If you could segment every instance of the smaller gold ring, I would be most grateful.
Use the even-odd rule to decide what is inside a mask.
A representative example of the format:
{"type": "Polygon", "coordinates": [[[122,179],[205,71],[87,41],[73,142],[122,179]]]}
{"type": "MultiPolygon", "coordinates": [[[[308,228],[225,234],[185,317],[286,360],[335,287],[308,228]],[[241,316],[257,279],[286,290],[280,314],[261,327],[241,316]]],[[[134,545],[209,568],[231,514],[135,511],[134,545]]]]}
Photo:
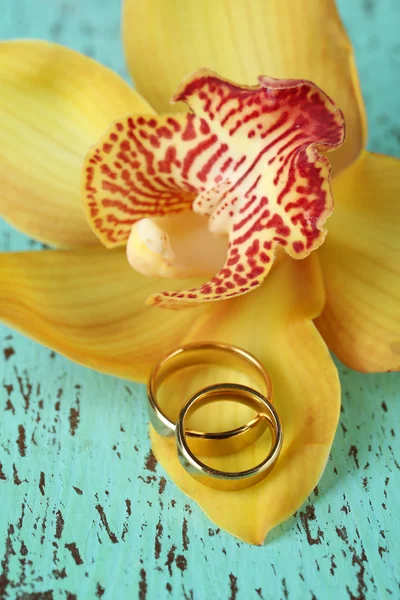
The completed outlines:
{"type": "Polygon", "coordinates": [[[192,396],[181,410],[176,428],[176,440],[179,459],[182,465],[189,474],[200,482],[211,487],[228,491],[238,490],[253,486],[265,478],[273,469],[280,453],[283,441],[283,430],[277,412],[266,398],[256,390],[239,384],[218,384],[204,388],[192,396]],[[193,412],[202,406],[225,399],[234,399],[238,402],[256,410],[261,418],[264,419],[271,432],[272,438],[272,445],[265,459],[255,466],[246,470],[234,472],[221,471],[208,466],[197,457],[189,446],[187,441],[186,420],[193,412]]]}
{"type": "MultiPolygon", "coordinates": [[[[173,437],[176,429],[176,423],[169,418],[160,407],[157,400],[158,391],[165,379],[178,370],[185,367],[205,364],[226,365],[251,374],[268,398],[272,398],[272,384],[268,372],[255,356],[240,348],[227,344],[215,342],[195,342],[178,348],[161,359],[150,374],[147,389],[149,421],[161,437],[173,437]]],[[[195,441],[194,447],[201,456],[219,456],[236,452],[255,442],[265,430],[267,423],[257,415],[249,422],[232,430],[221,432],[206,432],[191,430],[187,430],[185,434],[195,441]],[[214,444],[217,439],[219,444],[214,444]]]]}

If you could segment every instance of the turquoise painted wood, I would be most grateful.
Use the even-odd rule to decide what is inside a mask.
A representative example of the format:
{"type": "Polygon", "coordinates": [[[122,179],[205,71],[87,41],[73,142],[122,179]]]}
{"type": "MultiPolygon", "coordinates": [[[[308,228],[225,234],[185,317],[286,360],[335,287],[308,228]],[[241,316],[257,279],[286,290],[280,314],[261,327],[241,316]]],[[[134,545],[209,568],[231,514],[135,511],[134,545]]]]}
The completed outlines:
{"type": "MultiPolygon", "coordinates": [[[[308,501],[295,516],[272,533],[265,547],[250,547],[216,528],[194,503],[177,490],[154,459],[149,448],[143,387],[89,371],[3,327],[0,331],[0,597],[16,599],[163,599],[224,600],[364,598],[372,599],[400,598],[399,521],[400,454],[399,431],[400,409],[399,374],[361,375],[338,366],[343,387],[343,408],[340,425],[324,477],[308,501]]],[[[399,0],[341,0],[340,9],[355,46],[369,117],[371,150],[400,154],[399,95],[400,83],[399,0]]],[[[113,0],[1,0],[0,37],[39,37],[56,40],[93,56],[126,76],[119,36],[119,1],[113,0]]],[[[1,224],[0,247],[3,251],[21,249],[40,250],[41,246],[1,224]]]]}

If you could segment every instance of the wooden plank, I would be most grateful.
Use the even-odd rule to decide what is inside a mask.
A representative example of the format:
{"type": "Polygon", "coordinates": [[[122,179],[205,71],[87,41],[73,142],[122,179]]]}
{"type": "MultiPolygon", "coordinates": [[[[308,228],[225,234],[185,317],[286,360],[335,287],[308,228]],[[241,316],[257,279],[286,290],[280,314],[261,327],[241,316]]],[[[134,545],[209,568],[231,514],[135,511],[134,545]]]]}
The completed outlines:
{"type": "MultiPolygon", "coordinates": [[[[343,412],[331,456],[320,484],[298,514],[272,533],[266,546],[258,549],[241,543],[219,529],[169,481],[149,449],[144,387],[86,370],[4,327],[0,328],[0,598],[104,598],[173,598],[238,600],[280,598],[395,598],[399,596],[400,569],[398,535],[400,511],[397,494],[400,484],[399,400],[400,374],[361,375],[339,366],[343,390],[343,412]]],[[[400,19],[399,5],[395,0],[341,3],[341,9],[355,42],[371,124],[371,148],[392,154],[400,151],[400,139],[394,102],[398,102],[399,79],[397,26],[400,19]]],[[[57,2],[14,0],[1,8],[0,37],[43,37],[56,40],[86,52],[124,72],[118,33],[118,3],[99,0],[57,2]]],[[[0,231],[1,250],[42,248],[2,223],[0,231]]]]}

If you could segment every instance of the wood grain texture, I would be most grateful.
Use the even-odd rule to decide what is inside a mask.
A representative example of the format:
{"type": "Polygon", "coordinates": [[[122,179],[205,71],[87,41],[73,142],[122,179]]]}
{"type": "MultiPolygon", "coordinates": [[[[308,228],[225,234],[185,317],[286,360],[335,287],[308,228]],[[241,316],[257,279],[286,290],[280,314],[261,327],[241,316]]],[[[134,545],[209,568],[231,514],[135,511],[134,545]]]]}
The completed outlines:
{"type": "MultiPolygon", "coordinates": [[[[265,547],[257,548],[242,544],[213,525],[193,502],[184,497],[166,477],[149,450],[144,388],[84,369],[4,327],[0,331],[0,598],[43,599],[79,599],[162,598],[243,600],[260,599],[399,598],[400,594],[400,567],[398,537],[400,511],[397,494],[400,485],[399,374],[361,375],[339,366],[343,390],[343,407],[340,425],[325,474],[308,501],[293,518],[273,532],[265,547]]],[[[371,127],[370,149],[393,154],[400,153],[400,131],[395,107],[398,102],[400,50],[397,33],[400,22],[400,7],[397,0],[357,0],[350,2],[339,2],[356,49],[371,127]]],[[[0,37],[43,37],[67,44],[94,56],[124,74],[119,35],[119,0],[55,1],[2,0],[0,37]]],[[[41,246],[1,224],[0,250],[21,249],[40,250],[41,246]]]]}

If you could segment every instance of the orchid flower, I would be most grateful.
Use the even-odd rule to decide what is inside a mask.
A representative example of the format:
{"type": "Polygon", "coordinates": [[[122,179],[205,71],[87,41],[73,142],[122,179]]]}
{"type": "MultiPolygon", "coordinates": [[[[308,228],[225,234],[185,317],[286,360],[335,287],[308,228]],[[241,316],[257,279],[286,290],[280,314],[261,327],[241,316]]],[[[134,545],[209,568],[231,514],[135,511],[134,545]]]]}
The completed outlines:
{"type": "MultiPolygon", "coordinates": [[[[137,91],[99,63],[64,47],[40,41],[1,42],[0,103],[0,210],[3,217],[22,232],[62,250],[0,255],[0,319],[82,365],[143,383],[156,361],[166,352],[182,344],[202,340],[222,341],[244,347],[265,363],[274,384],[274,402],[283,422],[285,441],[277,467],[262,483],[237,493],[213,490],[193,480],[180,466],[173,443],[151,431],[152,446],[158,460],[180,488],[192,497],[219,526],[248,542],[261,544],[269,531],[296,511],[318,482],[329,455],[340,411],[340,384],[328,347],[347,365],[364,372],[398,370],[400,363],[400,203],[400,171],[397,159],[367,153],[365,116],[351,47],[332,0],[237,1],[230,12],[224,4],[203,0],[186,3],[125,0],[123,25],[126,56],[137,91]],[[334,213],[327,151],[331,152],[334,213]],[[173,94],[177,104],[167,103],[173,94]]],[[[227,375],[204,369],[171,383],[175,398],[183,400],[193,391],[227,375]]],[[[243,423],[246,414],[241,408],[217,413],[214,406],[202,412],[202,426],[216,430],[243,423]]],[[[258,445],[241,452],[243,461],[257,460],[258,445]]],[[[223,457],[216,464],[227,470],[237,457],[223,457]]]]}

